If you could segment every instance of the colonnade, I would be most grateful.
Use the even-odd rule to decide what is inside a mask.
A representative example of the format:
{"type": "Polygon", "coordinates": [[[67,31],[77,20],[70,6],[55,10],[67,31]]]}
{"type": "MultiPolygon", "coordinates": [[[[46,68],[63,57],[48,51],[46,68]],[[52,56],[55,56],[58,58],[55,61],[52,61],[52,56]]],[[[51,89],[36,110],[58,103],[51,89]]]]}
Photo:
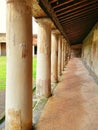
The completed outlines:
{"type": "MultiPolygon", "coordinates": [[[[7,30],[6,34],[7,50],[7,61],[6,92],[6,125],[6,130],[30,130],[32,127],[32,12],[31,7],[32,3],[28,2],[28,0],[7,0],[7,30]]],[[[51,28],[51,22],[45,18],[41,19],[37,19],[38,25],[39,25],[38,34],[38,44],[37,65],[37,70],[36,89],[36,93],[38,97],[47,97],[51,96],[51,82],[58,82],[58,77],[61,75],[64,68],[66,57],[68,50],[69,49],[68,44],[64,39],[62,35],[51,28]]]]}
{"type": "Polygon", "coordinates": [[[37,45],[38,49],[37,56],[37,68],[36,85],[36,96],[40,98],[44,97],[48,97],[51,96],[51,83],[57,83],[59,79],[60,76],[64,70],[65,65],[68,60],[68,54],[70,47],[66,40],[64,38],[61,34],[58,29],[52,29],[52,26],[50,20],[47,18],[41,18],[36,20],[38,24],[38,41],[37,45]]]}

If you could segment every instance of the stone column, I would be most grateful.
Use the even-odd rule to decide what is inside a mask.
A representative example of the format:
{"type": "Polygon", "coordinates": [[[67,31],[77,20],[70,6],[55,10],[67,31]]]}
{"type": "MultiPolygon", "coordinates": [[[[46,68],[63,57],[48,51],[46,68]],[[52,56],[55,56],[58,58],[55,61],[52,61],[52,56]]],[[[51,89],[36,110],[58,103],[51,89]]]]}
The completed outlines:
{"type": "Polygon", "coordinates": [[[63,72],[64,69],[64,42],[62,37],[62,68],[61,66],[63,72]]]}
{"type": "Polygon", "coordinates": [[[62,42],[61,35],[59,35],[58,40],[58,77],[62,74],[61,71],[61,63],[62,59],[61,61],[62,57],[62,42]]]}
{"type": "Polygon", "coordinates": [[[64,68],[66,64],[66,43],[64,39],[64,68]]]}
{"type": "Polygon", "coordinates": [[[7,67],[6,86],[6,111],[5,115],[6,119],[5,129],[8,130],[30,130],[32,127],[32,22],[31,3],[27,2],[24,0],[7,0],[7,30],[6,34],[7,50],[7,67]]]}
{"type": "Polygon", "coordinates": [[[68,63],[68,43],[66,43],[66,63],[68,63]]]}
{"type": "Polygon", "coordinates": [[[63,38],[63,70],[64,72],[65,62],[65,42],[63,38]]]}
{"type": "Polygon", "coordinates": [[[36,86],[36,93],[37,97],[49,97],[51,94],[51,24],[49,19],[41,18],[43,19],[38,19],[37,21],[39,26],[38,27],[38,45],[37,43],[38,47],[37,60],[37,71],[36,86]]]}
{"type": "Polygon", "coordinates": [[[71,57],[71,49],[69,44],[69,61],[71,57]]]}
{"type": "Polygon", "coordinates": [[[68,62],[70,59],[70,45],[68,43],[68,62]]]}
{"type": "Polygon", "coordinates": [[[57,30],[53,30],[51,36],[51,82],[54,83],[58,82],[58,31],[57,30]]]}
{"type": "Polygon", "coordinates": [[[64,62],[63,67],[64,69],[65,65],[65,40],[64,43],[64,50],[63,59],[63,64],[64,62]]]}
{"type": "Polygon", "coordinates": [[[67,63],[66,59],[67,49],[67,42],[65,40],[65,66],[67,63]]]}

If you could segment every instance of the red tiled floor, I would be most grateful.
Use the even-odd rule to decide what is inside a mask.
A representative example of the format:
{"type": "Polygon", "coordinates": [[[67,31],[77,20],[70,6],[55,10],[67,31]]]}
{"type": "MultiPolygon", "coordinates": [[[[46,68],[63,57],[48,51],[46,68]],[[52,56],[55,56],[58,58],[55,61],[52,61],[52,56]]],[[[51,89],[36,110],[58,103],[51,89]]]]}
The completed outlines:
{"type": "Polygon", "coordinates": [[[98,86],[88,72],[82,63],[80,59],[76,58],[72,59],[71,59],[69,63],[63,76],[62,75],[62,80],[57,86],[52,97],[50,98],[49,99],[42,113],[38,123],[36,127],[36,130],[98,130],[98,86]]]}

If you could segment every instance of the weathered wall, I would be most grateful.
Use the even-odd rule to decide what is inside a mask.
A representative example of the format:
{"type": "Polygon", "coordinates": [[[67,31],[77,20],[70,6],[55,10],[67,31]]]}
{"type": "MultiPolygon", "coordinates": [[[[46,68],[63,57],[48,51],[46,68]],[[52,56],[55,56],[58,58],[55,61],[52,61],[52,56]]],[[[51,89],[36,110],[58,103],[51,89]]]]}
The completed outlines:
{"type": "Polygon", "coordinates": [[[83,42],[82,55],[82,57],[87,66],[96,74],[97,77],[98,75],[98,22],[93,28],[89,34],[88,35],[83,42]]]}
{"type": "Polygon", "coordinates": [[[79,48],[75,49],[71,49],[71,58],[76,57],[81,57],[81,49],[79,48]]]}
{"type": "Polygon", "coordinates": [[[76,45],[72,45],[71,48],[71,58],[76,57],[81,57],[82,44],[78,44],[76,45]]]}

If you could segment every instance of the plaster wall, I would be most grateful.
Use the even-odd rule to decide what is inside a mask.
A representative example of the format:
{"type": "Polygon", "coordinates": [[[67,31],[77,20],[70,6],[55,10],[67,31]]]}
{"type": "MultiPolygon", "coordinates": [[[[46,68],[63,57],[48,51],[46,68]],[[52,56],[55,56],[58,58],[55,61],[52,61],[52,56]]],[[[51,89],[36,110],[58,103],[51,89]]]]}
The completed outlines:
{"type": "Polygon", "coordinates": [[[77,49],[71,48],[71,58],[76,57],[81,57],[81,48],[75,48],[77,49]]]}
{"type": "Polygon", "coordinates": [[[81,44],[71,45],[71,58],[76,57],[81,57],[82,44],[80,43],[81,44]]]}
{"type": "Polygon", "coordinates": [[[87,66],[96,74],[97,77],[98,75],[98,22],[93,28],[89,34],[88,35],[83,42],[82,53],[82,57],[87,66]]]}

